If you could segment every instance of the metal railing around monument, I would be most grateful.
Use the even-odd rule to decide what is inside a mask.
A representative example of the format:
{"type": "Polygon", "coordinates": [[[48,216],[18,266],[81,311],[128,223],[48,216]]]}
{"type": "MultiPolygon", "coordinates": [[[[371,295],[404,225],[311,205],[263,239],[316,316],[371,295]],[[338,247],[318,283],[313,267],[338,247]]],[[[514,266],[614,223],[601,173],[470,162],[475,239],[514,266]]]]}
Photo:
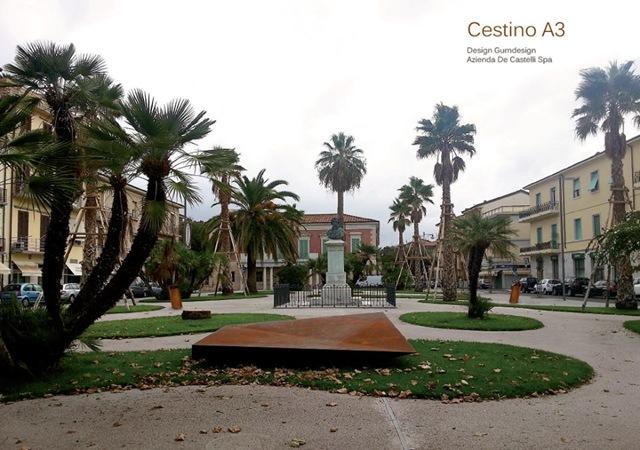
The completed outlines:
{"type": "Polygon", "coordinates": [[[396,290],[394,285],[388,285],[380,287],[357,287],[351,288],[347,286],[316,286],[308,287],[298,290],[292,289],[289,284],[274,284],[274,308],[303,308],[307,307],[334,308],[396,308],[396,290]]]}

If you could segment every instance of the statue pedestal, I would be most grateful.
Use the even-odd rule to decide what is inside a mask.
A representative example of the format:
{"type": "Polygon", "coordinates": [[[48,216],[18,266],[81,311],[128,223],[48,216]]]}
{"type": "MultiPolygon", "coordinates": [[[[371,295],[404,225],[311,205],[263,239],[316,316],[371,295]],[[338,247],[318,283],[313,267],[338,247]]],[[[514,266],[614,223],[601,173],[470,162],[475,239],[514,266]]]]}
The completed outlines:
{"type": "Polygon", "coordinates": [[[346,282],[346,274],[344,270],[344,241],[331,239],[324,242],[327,250],[327,254],[328,268],[326,276],[326,283],[323,289],[322,294],[323,304],[329,304],[333,303],[344,304],[351,302],[352,296],[351,289],[346,282]]]}

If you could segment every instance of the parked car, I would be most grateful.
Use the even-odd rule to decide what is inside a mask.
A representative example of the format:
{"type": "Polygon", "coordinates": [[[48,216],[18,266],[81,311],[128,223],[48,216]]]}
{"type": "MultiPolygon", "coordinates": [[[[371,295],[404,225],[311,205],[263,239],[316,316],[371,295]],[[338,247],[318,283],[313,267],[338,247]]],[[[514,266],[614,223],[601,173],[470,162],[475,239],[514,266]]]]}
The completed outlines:
{"type": "Polygon", "coordinates": [[[535,289],[536,293],[541,294],[546,294],[551,295],[554,291],[554,286],[561,286],[561,282],[559,280],[551,279],[544,279],[535,285],[535,289]]]}
{"type": "Polygon", "coordinates": [[[489,280],[482,278],[481,277],[478,281],[478,288],[481,289],[489,289],[491,285],[489,280]]]}
{"type": "MultiPolygon", "coordinates": [[[[595,295],[604,297],[606,293],[607,289],[607,280],[599,280],[594,283],[594,287],[597,291],[599,293],[595,295]]],[[[617,291],[617,286],[614,282],[610,282],[608,286],[609,297],[616,297],[617,291]]]]}
{"type": "Polygon", "coordinates": [[[372,276],[367,276],[358,280],[355,284],[356,287],[382,287],[383,285],[382,276],[374,275],[372,276]]]}
{"type": "Polygon", "coordinates": [[[66,301],[73,302],[78,294],[80,290],[80,285],[76,283],[67,283],[62,285],[61,294],[61,300],[66,301]]]}
{"type": "Polygon", "coordinates": [[[137,281],[137,280],[133,282],[132,282],[129,288],[134,297],[139,298],[145,297],[149,296],[149,290],[147,286],[141,281],[137,281]]]}
{"type": "MultiPolygon", "coordinates": [[[[568,296],[572,296],[583,295],[585,294],[590,283],[589,278],[581,277],[572,277],[565,279],[565,294],[568,296]]],[[[562,295],[562,283],[554,287],[553,294],[556,295],[562,295]]],[[[590,292],[590,296],[597,296],[597,294],[590,292]]]]}
{"type": "Polygon", "coordinates": [[[640,278],[638,278],[634,280],[634,292],[636,297],[640,297],[640,278]]]}
{"type": "Polygon", "coordinates": [[[35,303],[38,298],[42,295],[42,288],[39,284],[23,283],[12,283],[3,287],[0,296],[3,302],[10,301],[15,298],[26,307],[35,303]]]}
{"type": "Polygon", "coordinates": [[[162,287],[156,282],[151,282],[150,285],[150,296],[157,297],[162,293],[162,287]]]}
{"type": "Polygon", "coordinates": [[[535,277],[524,277],[526,278],[522,278],[519,280],[521,287],[521,292],[526,293],[533,292],[535,291],[535,287],[538,281],[539,280],[535,277]]]}

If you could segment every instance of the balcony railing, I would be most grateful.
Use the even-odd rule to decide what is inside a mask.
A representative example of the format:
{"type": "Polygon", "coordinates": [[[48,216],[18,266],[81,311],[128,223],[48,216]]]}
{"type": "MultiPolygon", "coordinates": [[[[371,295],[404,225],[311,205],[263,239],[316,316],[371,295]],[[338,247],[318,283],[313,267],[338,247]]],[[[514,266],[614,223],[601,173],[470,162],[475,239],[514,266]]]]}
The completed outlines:
{"type": "Polygon", "coordinates": [[[527,247],[523,247],[520,249],[520,253],[523,254],[543,251],[548,250],[554,250],[559,248],[558,241],[547,241],[545,242],[538,243],[532,246],[527,247]]]}
{"type": "Polygon", "coordinates": [[[559,210],[559,203],[556,201],[548,201],[550,202],[543,203],[527,209],[519,213],[519,219],[523,220],[533,216],[548,212],[553,213],[557,213],[559,210]]]}
{"type": "Polygon", "coordinates": [[[14,238],[11,238],[11,250],[16,253],[24,252],[39,253],[44,253],[45,239],[34,238],[28,237],[18,237],[14,238]]]}
{"type": "Polygon", "coordinates": [[[482,216],[486,217],[490,217],[496,215],[510,215],[523,212],[529,208],[527,206],[515,205],[509,206],[502,206],[485,211],[482,212],[482,216]]]}

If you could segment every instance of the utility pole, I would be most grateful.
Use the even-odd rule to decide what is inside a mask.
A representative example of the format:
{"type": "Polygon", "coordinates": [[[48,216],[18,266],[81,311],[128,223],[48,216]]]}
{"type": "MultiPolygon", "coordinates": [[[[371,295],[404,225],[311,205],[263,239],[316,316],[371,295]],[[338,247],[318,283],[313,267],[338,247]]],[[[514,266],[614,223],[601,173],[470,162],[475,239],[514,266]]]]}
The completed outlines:
{"type": "Polygon", "coordinates": [[[566,301],[565,270],[565,244],[566,240],[565,231],[565,210],[564,187],[564,175],[560,173],[559,178],[559,199],[560,229],[560,235],[561,273],[562,296],[564,301],[566,301]]]}

